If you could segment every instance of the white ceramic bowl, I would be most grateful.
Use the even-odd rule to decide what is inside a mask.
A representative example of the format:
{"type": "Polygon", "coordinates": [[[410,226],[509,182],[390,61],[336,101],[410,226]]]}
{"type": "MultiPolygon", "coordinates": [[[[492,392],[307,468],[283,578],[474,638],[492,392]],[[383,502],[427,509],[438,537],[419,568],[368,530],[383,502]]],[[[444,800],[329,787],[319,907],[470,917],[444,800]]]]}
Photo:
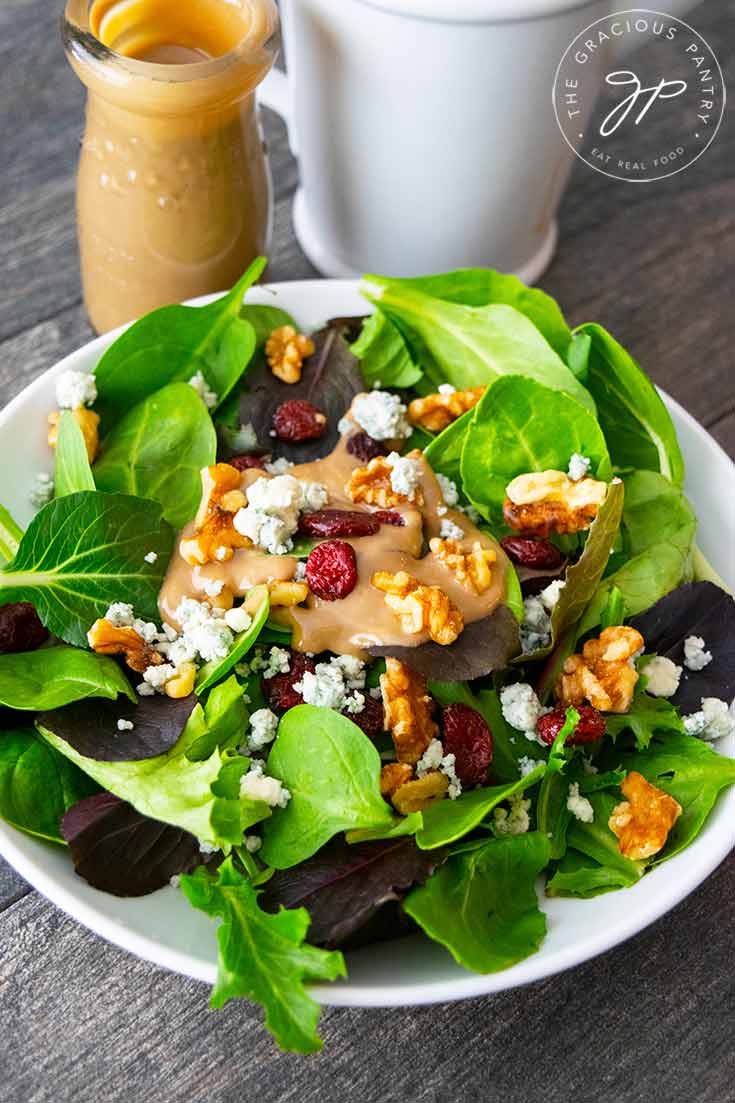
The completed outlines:
{"type": "MultiPolygon", "coordinates": [[[[585,961],[640,931],[685,897],[721,862],[735,844],[735,788],[721,798],[702,833],[686,851],[646,875],[636,886],[588,900],[540,899],[548,918],[548,935],[540,951],[511,969],[493,975],[474,975],[461,969],[442,948],[419,936],[401,940],[400,956],[389,943],[348,954],[349,980],[311,989],[323,1003],[351,1006],[415,1005],[492,993],[542,978],[585,961]]],[[[96,891],[75,874],[66,849],[42,843],[0,822],[0,852],[33,886],[77,920],[115,944],[168,969],[212,983],[216,972],[215,925],[173,889],[168,887],[142,899],[121,899],[96,891]]],[[[91,369],[113,337],[106,334],[65,359],[32,384],[0,414],[0,499],[23,525],[31,519],[29,495],[36,472],[53,469],[45,432],[46,416],[54,406],[54,378],[67,368],[91,369]]],[[[732,509],[733,465],[717,443],[675,402],[666,397],[687,462],[686,488],[700,518],[699,542],[702,550],[730,586],[735,586],[735,514],[732,509]]],[[[314,328],[330,317],[367,312],[353,281],[303,281],[258,288],[248,295],[248,301],[276,304],[291,312],[306,329],[314,328]]],[[[735,738],[720,749],[735,758],[735,738]]]]}

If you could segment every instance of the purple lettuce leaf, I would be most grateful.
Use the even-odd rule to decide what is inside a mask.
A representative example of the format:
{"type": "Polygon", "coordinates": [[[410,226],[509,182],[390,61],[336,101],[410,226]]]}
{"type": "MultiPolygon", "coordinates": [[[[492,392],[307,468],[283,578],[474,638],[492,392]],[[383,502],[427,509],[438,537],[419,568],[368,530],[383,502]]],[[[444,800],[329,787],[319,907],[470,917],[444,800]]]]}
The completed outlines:
{"type": "Polygon", "coordinates": [[[122,897],[135,897],[145,895],[165,886],[175,874],[192,871],[202,860],[197,839],[187,832],[141,815],[129,804],[105,791],[81,800],[65,813],[61,822],[61,832],[69,846],[77,873],[95,888],[122,897]]]}
{"type": "Polygon", "coordinates": [[[67,743],[82,756],[105,762],[144,760],[162,755],[171,749],[177,741],[197,701],[194,694],[178,700],[159,694],[148,697],[141,697],[136,704],[122,697],[115,701],[86,699],[60,708],[39,713],[37,719],[42,726],[67,743]],[[134,724],[131,730],[118,731],[117,723],[121,718],[134,724]]]}

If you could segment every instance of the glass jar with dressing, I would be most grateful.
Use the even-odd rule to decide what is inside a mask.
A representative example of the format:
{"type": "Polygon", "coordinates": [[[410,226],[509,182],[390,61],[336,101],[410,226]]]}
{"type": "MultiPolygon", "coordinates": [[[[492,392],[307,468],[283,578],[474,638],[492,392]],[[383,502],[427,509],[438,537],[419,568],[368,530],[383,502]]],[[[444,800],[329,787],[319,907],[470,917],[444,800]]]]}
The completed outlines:
{"type": "Polygon", "coordinates": [[[82,142],[77,189],[78,228],[85,303],[93,325],[101,333],[159,306],[231,287],[254,256],[267,251],[271,224],[270,176],[256,113],[255,89],[271,68],[275,53],[278,18],[274,0],[68,0],[63,25],[64,49],[73,68],[88,90],[86,128],[82,142]]]}

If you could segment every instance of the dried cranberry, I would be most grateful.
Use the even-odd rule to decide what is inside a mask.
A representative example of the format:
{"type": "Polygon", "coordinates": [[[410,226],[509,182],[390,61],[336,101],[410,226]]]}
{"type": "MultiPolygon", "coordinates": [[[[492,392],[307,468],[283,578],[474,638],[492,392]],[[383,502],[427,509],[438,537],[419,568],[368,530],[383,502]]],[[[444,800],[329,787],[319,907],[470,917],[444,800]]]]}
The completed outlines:
{"type": "Polygon", "coordinates": [[[229,465],[240,471],[254,468],[263,469],[265,465],[270,459],[270,454],[244,454],[233,457],[227,461],[229,465]]]}
{"type": "Polygon", "coordinates": [[[299,521],[299,531],[305,535],[321,537],[335,536],[354,537],[373,535],[379,531],[380,523],[373,514],[366,512],[332,509],[323,509],[310,514],[302,515],[299,521]]]}
{"type": "Polygon", "coordinates": [[[280,674],[268,679],[263,679],[263,690],[272,708],[283,710],[291,708],[303,703],[303,698],[300,692],[294,689],[294,683],[300,682],[305,672],[315,673],[316,665],[314,659],[300,652],[290,652],[290,670],[286,673],[280,674]]]}
{"type": "Polygon", "coordinates": [[[42,624],[32,604],[27,601],[0,606],[0,653],[21,652],[35,650],[48,639],[49,633],[42,624]]]}
{"type": "Polygon", "coordinates": [[[343,599],[351,593],[357,582],[357,568],[355,552],[350,544],[339,540],[331,540],[318,545],[310,554],[306,562],[306,581],[311,591],[318,597],[327,601],[343,599]]]}
{"type": "Polygon", "coordinates": [[[290,399],[283,403],[277,408],[273,417],[273,428],[277,437],[282,441],[299,442],[318,439],[325,435],[327,427],[327,420],[324,414],[311,403],[304,399],[290,399]]]}
{"type": "Polygon", "coordinates": [[[377,456],[387,454],[386,450],[381,443],[376,440],[363,431],[359,431],[348,438],[346,447],[349,454],[353,455],[362,462],[366,463],[377,456]]]}
{"type": "Polygon", "coordinates": [[[371,515],[382,524],[390,525],[399,527],[403,527],[405,523],[403,516],[399,512],[390,510],[378,510],[371,515]]]}
{"type": "Polygon", "coordinates": [[[484,719],[478,711],[464,704],[450,704],[442,710],[443,742],[445,754],[455,754],[455,772],[464,787],[482,784],[487,780],[488,769],[492,759],[493,749],[492,734],[484,719]]]}
{"type": "Polygon", "coordinates": [[[507,536],[500,541],[502,547],[511,560],[520,565],[537,569],[555,569],[562,565],[563,557],[558,548],[550,542],[539,538],[515,536],[507,536]]]}
{"type": "Polygon", "coordinates": [[[385,728],[382,700],[371,697],[366,691],[365,696],[365,704],[363,710],[357,713],[349,713],[345,711],[343,713],[359,727],[369,739],[375,740],[381,735],[385,728]]]}
{"type": "MultiPolygon", "coordinates": [[[[605,733],[606,726],[604,717],[594,708],[590,706],[580,706],[578,709],[580,720],[575,732],[566,739],[566,745],[582,745],[599,740],[605,733]]],[[[536,731],[541,740],[547,745],[551,746],[561,730],[566,720],[566,708],[558,708],[538,718],[536,726],[536,731]]]]}

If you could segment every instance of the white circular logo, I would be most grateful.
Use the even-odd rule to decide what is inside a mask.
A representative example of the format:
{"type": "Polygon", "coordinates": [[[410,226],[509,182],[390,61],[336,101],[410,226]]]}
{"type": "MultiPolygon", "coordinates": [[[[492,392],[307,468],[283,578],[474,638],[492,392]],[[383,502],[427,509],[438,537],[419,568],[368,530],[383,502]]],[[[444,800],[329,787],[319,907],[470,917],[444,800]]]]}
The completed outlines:
{"type": "Polygon", "coordinates": [[[570,43],[557,68],[553,90],[554,111],[563,136],[576,155],[594,170],[616,179],[635,182],[650,182],[678,173],[698,159],[715,138],[724,110],[726,94],[721,68],[710,46],[691,26],[668,14],[644,9],[633,9],[606,16],[589,25],[570,43]],[[641,56],[628,57],[644,45],[651,47],[641,56]],[[592,113],[598,101],[601,109],[592,113]]]}

